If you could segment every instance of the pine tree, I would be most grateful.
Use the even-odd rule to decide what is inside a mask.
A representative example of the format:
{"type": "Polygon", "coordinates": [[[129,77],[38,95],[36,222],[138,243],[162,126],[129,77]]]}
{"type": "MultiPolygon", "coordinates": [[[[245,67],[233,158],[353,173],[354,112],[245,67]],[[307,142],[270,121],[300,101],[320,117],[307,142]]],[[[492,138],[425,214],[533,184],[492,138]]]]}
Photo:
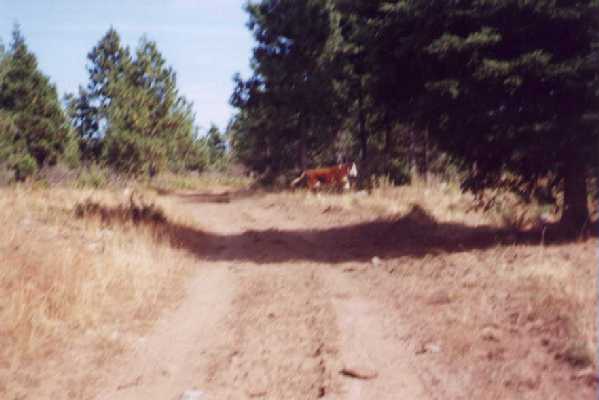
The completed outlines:
{"type": "Polygon", "coordinates": [[[236,145],[244,143],[248,146],[257,146],[243,152],[244,156],[255,158],[251,163],[263,172],[270,171],[274,173],[298,166],[303,168],[322,157],[333,156],[332,143],[340,125],[336,110],[336,96],[331,63],[327,57],[333,26],[329,4],[326,0],[264,0],[258,3],[248,3],[246,9],[250,17],[248,25],[257,42],[252,58],[253,76],[246,81],[236,78],[236,89],[231,102],[240,112],[235,123],[236,145]]]}
{"type": "Polygon", "coordinates": [[[489,186],[510,188],[526,196],[534,192],[540,181],[550,179],[554,184],[552,189],[564,193],[563,222],[580,227],[588,220],[586,173],[591,165],[596,164],[597,132],[585,117],[597,105],[597,93],[591,86],[597,80],[596,53],[592,44],[597,41],[598,22],[595,17],[598,11],[596,2],[588,0],[561,2],[541,0],[523,2],[518,0],[445,2],[440,0],[416,0],[400,2],[361,0],[342,0],[350,5],[349,9],[369,22],[359,27],[361,36],[369,38],[364,57],[373,80],[368,89],[377,107],[391,111],[392,120],[416,125],[453,156],[468,175],[463,188],[478,191],[489,186]]]}
{"type": "Polygon", "coordinates": [[[84,160],[99,161],[102,153],[102,140],[109,125],[108,115],[109,109],[115,95],[115,84],[126,79],[126,71],[130,66],[132,61],[128,47],[122,46],[120,36],[112,26],[87,55],[88,62],[87,69],[89,81],[86,87],[80,87],[77,96],[72,94],[67,96],[69,115],[75,128],[80,136],[82,156],[84,160]]]}
{"type": "Polygon", "coordinates": [[[118,168],[138,172],[144,171],[152,175],[169,166],[173,169],[179,169],[187,153],[193,139],[193,116],[190,105],[178,92],[176,85],[176,75],[172,68],[166,66],[166,62],[160,53],[155,42],[142,38],[137,49],[135,58],[126,71],[124,78],[112,84],[113,101],[108,108],[109,122],[106,137],[105,158],[118,168]]]}
{"type": "Polygon", "coordinates": [[[142,37],[135,52],[135,57],[131,57],[129,49],[122,46],[117,32],[112,27],[87,56],[91,62],[88,68],[90,81],[86,89],[80,88],[79,97],[70,99],[70,114],[83,140],[83,147],[91,157],[98,159],[121,172],[133,174],[147,173],[152,176],[164,168],[179,170],[193,163],[197,164],[193,145],[194,137],[193,115],[190,103],[180,95],[176,86],[176,75],[172,68],[168,67],[155,42],[142,37]]]}
{"type": "Polygon", "coordinates": [[[67,123],[59,101],[55,87],[49,83],[49,79],[38,70],[37,62],[35,56],[29,51],[18,26],[16,26],[12,35],[12,41],[8,53],[2,61],[0,85],[0,109],[5,142],[10,144],[12,155],[11,163],[16,173],[18,180],[24,178],[42,166],[54,164],[63,153],[69,141],[69,132],[67,123]]]}
{"type": "Polygon", "coordinates": [[[218,128],[213,123],[205,136],[207,137],[205,138],[209,161],[210,165],[217,169],[222,168],[225,158],[227,149],[226,148],[226,141],[223,135],[218,128]]]}

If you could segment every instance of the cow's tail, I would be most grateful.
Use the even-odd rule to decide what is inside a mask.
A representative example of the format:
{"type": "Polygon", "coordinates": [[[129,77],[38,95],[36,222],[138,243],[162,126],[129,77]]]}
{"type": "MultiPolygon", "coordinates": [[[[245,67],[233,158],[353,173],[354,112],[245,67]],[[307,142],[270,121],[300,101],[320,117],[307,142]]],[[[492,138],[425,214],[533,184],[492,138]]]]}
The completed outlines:
{"type": "Polygon", "coordinates": [[[306,173],[304,171],[298,178],[294,179],[291,183],[291,187],[294,188],[298,186],[306,177],[306,173]]]}

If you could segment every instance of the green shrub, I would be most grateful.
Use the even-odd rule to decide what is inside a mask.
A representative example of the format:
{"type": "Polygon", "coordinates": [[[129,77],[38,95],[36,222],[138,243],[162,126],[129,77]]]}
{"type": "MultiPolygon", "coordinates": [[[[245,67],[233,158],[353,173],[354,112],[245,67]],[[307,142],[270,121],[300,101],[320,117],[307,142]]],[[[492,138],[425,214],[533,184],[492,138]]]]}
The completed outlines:
{"type": "Polygon", "coordinates": [[[79,143],[72,135],[66,144],[63,156],[63,159],[66,165],[71,169],[75,169],[80,167],[81,161],[81,153],[79,147],[79,143]]]}
{"type": "Polygon", "coordinates": [[[12,168],[14,171],[14,176],[16,181],[24,181],[31,176],[37,172],[38,166],[36,160],[29,154],[22,154],[14,156],[12,163],[12,168]]]}

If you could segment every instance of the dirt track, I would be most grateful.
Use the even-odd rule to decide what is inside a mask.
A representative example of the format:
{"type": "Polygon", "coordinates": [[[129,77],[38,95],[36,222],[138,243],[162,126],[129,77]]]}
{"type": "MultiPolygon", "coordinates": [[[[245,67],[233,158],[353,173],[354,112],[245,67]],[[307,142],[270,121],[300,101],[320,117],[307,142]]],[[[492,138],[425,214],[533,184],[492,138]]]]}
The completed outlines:
{"type": "Polygon", "coordinates": [[[270,203],[266,200],[240,199],[230,203],[212,202],[213,198],[202,199],[182,197],[181,205],[191,210],[200,228],[214,236],[198,254],[204,253],[208,260],[202,261],[195,278],[189,283],[187,300],[173,313],[164,317],[150,336],[141,341],[120,359],[116,368],[102,380],[109,383],[97,399],[177,399],[185,390],[196,388],[204,393],[203,399],[232,399],[253,398],[276,399],[395,399],[399,398],[420,399],[435,398],[428,395],[417,371],[409,364],[414,354],[396,337],[402,326],[395,326],[388,313],[350,276],[353,270],[367,268],[367,264],[345,263],[330,264],[319,260],[347,250],[351,243],[318,243],[307,233],[295,236],[273,234],[276,230],[299,231],[322,227],[328,223],[310,215],[308,209],[294,209],[289,205],[270,203]],[[340,373],[345,368],[348,373],[365,374],[361,379],[340,373]],[[238,237],[238,240],[218,241],[218,237],[238,237]],[[272,262],[278,259],[288,259],[284,262],[272,262]]]}
{"type": "MultiPolygon", "coordinates": [[[[226,197],[210,195],[180,196],[173,198],[193,219],[181,233],[180,246],[198,256],[198,268],[188,286],[186,298],[176,310],[165,315],[147,337],[137,340],[113,365],[93,377],[93,383],[78,398],[111,399],[179,399],[186,390],[197,389],[203,393],[202,400],[243,399],[457,399],[585,399],[592,398],[593,387],[569,378],[573,372],[540,345],[539,321],[529,320],[504,327],[518,303],[507,306],[512,288],[498,283],[491,293],[487,282],[497,281],[478,274],[500,254],[507,257],[506,249],[492,250],[476,230],[474,243],[456,244],[453,237],[443,242],[409,218],[388,224],[369,220],[367,216],[327,207],[310,207],[291,197],[253,195],[225,201],[226,197]],[[492,340],[480,339],[487,326],[497,327],[500,335],[492,340]],[[372,263],[373,256],[380,256],[383,260],[372,263]],[[455,300],[454,291],[464,298],[455,300]],[[445,253],[452,246],[454,254],[445,253]]],[[[594,244],[585,247],[592,258],[594,244]]]]}

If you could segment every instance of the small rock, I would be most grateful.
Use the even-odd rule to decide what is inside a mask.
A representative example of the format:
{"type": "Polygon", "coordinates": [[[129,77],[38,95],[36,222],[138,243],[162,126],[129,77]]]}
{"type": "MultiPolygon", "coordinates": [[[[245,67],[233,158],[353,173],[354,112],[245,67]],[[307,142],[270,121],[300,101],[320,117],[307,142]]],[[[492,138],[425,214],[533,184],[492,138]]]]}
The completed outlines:
{"type": "Polygon", "coordinates": [[[424,344],[416,350],[415,354],[433,353],[433,354],[441,352],[441,348],[438,344],[434,343],[427,343],[425,344],[424,344]]]}
{"type": "Polygon", "coordinates": [[[198,400],[202,399],[204,393],[200,391],[195,389],[191,389],[193,390],[188,390],[184,392],[180,398],[180,400],[198,400]]]}
{"type": "Polygon", "coordinates": [[[501,334],[499,330],[497,328],[490,326],[486,326],[488,327],[483,328],[481,334],[482,339],[488,341],[490,341],[499,342],[501,338],[501,334]]]}
{"type": "Polygon", "coordinates": [[[366,380],[375,379],[378,375],[377,371],[372,368],[365,366],[346,366],[339,372],[343,375],[353,378],[366,380]]]}
{"type": "Polygon", "coordinates": [[[381,265],[382,265],[382,261],[379,257],[375,256],[376,257],[373,257],[371,261],[373,265],[373,266],[377,267],[381,265]]]}
{"type": "Polygon", "coordinates": [[[441,347],[437,344],[433,343],[429,343],[424,346],[425,350],[430,353],[438,353],[441,351],[441,347]]]}

